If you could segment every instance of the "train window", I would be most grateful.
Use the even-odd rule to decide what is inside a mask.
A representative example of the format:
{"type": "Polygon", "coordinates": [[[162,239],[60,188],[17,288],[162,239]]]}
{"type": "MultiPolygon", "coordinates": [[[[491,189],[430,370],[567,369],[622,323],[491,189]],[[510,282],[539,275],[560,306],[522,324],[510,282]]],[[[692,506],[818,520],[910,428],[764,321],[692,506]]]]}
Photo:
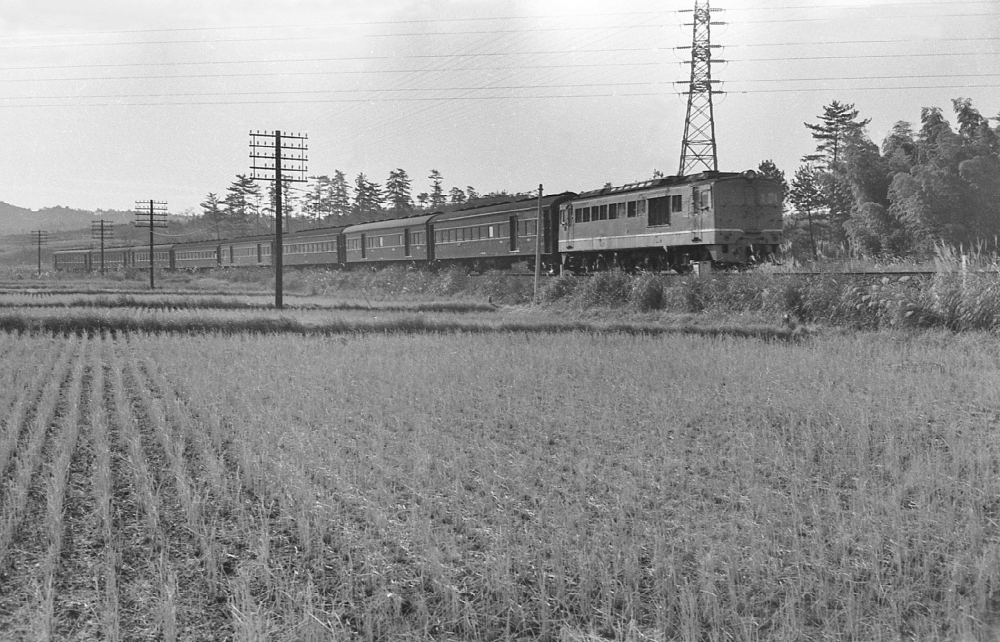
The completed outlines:
{"type": "Polygon", "coordinates": [[[498,237],[506,237],[508,236],[507,227],[508,224],[500,224],[496,227],[498,227],[498,237]]]}
{"type": "Polygon", "coordinates": [[[637,210],[636,206],[638,204],[634,201],[630,201],[626,203],[627,209],[627,217],[631,218],[637,216],[637,210]]]}
{"type": "Polygon", "coordinates": [[[599,216],[600,220],[608,220],[608,204],[604,204],[599,206],[599,216]]]}
{"type": "Polygon", "coordinates": [[[608,205],[608,216],[609,220],[618,219],[618,203],[612,203],[608,205]]]}
{"type": "Polygon", "coordinates": [[[671,196],[671,212],[683,212],[683,199],[682,195],[679,194],[671,196]]]}
{"type": "Polygon", "coordinates": [[[701,192],[701,208],[711,208],[711,193],[707,190],[701,192]]]}
{"type": "Polygon", "coordinates": [[[488,226],[488,237],[490,238],[494,238],[495,234],[495,229],[493,225],[489,225],[491,226],[488,226]]]}
{"type": "Polygon", "coordinates": [[[379,247],[383,247],[384,245],[384,237],[380,236],[379,238],[378,236],[378,243],[379,247]]]}
{"type": "Polygon", "coordinates": [[[582,209],[582,222],[589,222],[590,220],[591,208],[589,207],[585,207],[583,208],[582,209]]]}
{"type": "Polygon", "coordinates": [[[582,222],[583,212],[583,208],[574,208],[574,223],[578,223],[582,222]]]}
{"type": "Polygon", "coordinates": [[[667,197],[653,198],[648,199],[648,226],[665,225],[670,225],[670,213],[669,208],[670,204],[668,196],[667,197]]]}

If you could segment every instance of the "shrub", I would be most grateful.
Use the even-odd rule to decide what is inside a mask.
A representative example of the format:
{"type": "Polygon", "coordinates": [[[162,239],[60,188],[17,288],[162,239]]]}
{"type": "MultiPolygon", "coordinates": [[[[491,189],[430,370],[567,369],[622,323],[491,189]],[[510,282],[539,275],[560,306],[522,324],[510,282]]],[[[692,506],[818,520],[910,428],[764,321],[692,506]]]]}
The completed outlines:
{"type": "Polygon", "coordinates": [[[664,308],[666,300],[662,281],[655,275],[648,273],[643,273],[633,278],[630,293],[630,301],[632,306],[639,311],[645,311],[660,310],[664,308]]]}
{"type": "Polygon", "coordinates": [[[437,294],[449,295],[453,295],[468,289],[469,281],[469,277],[464,267],[458,266],[451,266],[437,276],[431,287],[431,291],[437,294]]]}
{"type": "Polygon", "coordinates": [[[585,281],[579,291],[577,299],[580,304],[585,307],[597,306],[616,307],[628,305],[632,289],[631,277],[621,270],[615,269],[609,271],[596,273],[585,281]]]}
{"type": "Polygon", "coordinates": [[[542,302],[550,303],[570,297],[574,295],[581,280],[569,273],[564,273],[557,277],[546,280],[540,291],[540,298],[542,302]]]}

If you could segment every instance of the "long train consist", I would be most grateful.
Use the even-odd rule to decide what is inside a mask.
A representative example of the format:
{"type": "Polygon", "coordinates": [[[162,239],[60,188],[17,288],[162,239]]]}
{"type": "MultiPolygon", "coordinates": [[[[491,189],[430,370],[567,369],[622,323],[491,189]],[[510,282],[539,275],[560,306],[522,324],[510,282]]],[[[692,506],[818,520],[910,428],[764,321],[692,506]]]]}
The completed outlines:
{"type": "MultiPolygon", "coordinates": [[[[708,172],[685,177],[668,177],[576,194],[568,192],[541,198],[541,258],[546,271],[588,271],[617,266],[627,269],[684,270],[697,260],[724,264],[743,264],[776,254],[781,235],[781,186],[750,171],[739,173],[708,172]]],[[[538,218],[538,198],[523,198],[503,202],[354,225],[320,228],[289,233],[283,237],[283,264],[291,266],[373,266],[391,264],[461,264],[476,270],[509,267],[519,262],[534,263],[538,218]]],[[[184,269],[271,265],[274,240],[273,234],[221,240],[153,245],[153,267],[184,269]]],[[[55,269],[89,271],[101,268],[100,249],[84,248],[54,251],[55,269]]],[[[149,245],[104,249],[104,268],[149,268],[149,245]]]]}

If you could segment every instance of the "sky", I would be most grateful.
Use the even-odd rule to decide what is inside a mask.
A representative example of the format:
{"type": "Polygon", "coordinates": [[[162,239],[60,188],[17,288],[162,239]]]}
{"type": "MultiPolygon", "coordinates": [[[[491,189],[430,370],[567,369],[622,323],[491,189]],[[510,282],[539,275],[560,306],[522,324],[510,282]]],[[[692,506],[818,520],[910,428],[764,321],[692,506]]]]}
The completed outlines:
{"type": "MultiPolygon", "coordinates": [[[[197,212],[209,192],[223,195],[237,175],[250,173],[250,130],[277,130],[308,135],[310,176],[343,172],[351,182],[360,173],[383,185],[390,171],[402,167],[413,181],[413,195],[429,190],[431,169],[441,172],[445,188],[473,186],[477,192],[584,191],[678,172],[685,111],[693,0],[250,0],[2,0],[0,14],[0,201],[33,209],[57,205],[87,209],[132,209],[135,200],[166,200],[171,213],[197,212]]],[[[966,96],[986,116],[1000,115],[1000,0],[727,0],[713,0],[713,72],[720,94],[713,96],[719,170],[742,171],[770,158],[790,177],[814,144],[803,123],[813,122],[831,100],[855,104],[877,144],[900,119],[919,124],[921,107],[938,106],[951,116],[951,100],[966,96]]]]}

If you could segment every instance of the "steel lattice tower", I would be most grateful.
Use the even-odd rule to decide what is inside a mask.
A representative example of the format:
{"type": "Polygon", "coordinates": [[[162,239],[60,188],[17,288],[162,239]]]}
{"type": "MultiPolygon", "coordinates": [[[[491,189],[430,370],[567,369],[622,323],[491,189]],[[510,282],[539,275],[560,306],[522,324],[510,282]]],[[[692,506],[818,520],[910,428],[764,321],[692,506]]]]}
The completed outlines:
{"type": "Polygon", "coordinates": [[[711,21],[711,11],[708,0],[695,0],[695,7],[693,11],[693,38],[691,48],[691,71],[688,91],[684,92],[688,95],[687,109],[678,175],[684,176],[695,172],[699,167],[709,171],[718,171],[713,108],[713,94],[722,93],[713,89],[713,81],[711,76],[712,52],[713,47],[710,41],[710,25],[725,23],[711,21]]]}

